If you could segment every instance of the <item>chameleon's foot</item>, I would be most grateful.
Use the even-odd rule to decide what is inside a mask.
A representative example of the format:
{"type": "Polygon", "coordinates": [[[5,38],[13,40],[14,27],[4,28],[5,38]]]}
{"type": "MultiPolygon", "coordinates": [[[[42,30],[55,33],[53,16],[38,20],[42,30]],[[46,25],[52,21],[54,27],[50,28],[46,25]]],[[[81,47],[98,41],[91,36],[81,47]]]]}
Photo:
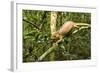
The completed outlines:
{"type": "Polygon", "coordinates": [[[58,43],[54,43],[53,46],[58,46],[58,43]]]}

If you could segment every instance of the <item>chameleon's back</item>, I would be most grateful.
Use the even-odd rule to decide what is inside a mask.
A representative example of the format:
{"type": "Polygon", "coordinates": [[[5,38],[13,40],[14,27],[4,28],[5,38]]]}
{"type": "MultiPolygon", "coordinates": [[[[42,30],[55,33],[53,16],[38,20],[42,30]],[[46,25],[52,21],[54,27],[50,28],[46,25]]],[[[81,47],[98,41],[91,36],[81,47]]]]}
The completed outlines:
{"type": "Polygon", "coordinates": [[[66,34],[74,27],[75,23],[71,21],[69,21],[65,23],[64,24],[60,29],[58,32],[60,33],[58,34],[65,35],[66,34]]]}

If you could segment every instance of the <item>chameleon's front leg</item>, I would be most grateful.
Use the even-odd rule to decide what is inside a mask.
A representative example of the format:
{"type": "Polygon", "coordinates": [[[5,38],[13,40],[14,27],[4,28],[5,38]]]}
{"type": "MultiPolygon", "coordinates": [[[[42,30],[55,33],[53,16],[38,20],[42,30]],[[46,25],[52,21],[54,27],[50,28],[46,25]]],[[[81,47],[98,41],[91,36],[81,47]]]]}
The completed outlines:
{"type": "Polygon", "coordinates": [[[56,44],[57,42],[57,44],[61,42],[63,40],[63,36],[61,35],[59,35],[59,40],[57,40],[56,44]]]}

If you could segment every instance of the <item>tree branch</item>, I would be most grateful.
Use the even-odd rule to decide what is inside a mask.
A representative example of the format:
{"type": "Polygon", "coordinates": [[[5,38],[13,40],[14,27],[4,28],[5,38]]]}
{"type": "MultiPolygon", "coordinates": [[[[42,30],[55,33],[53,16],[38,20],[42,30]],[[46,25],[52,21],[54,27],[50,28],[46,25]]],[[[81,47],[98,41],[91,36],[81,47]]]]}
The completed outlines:
{"type": "MultiPolygon", "coordinates": [[[[51,14],[50,26],[51,30],[51,38],[53,34],[55,31],[56,33],[56,29],[57,17],[57,13],[59,12],[52,11],[51,14]]],[[[51,61],[55,60],[55,52],[51,52],[53,53],[50,53],[50,60],[53,60],[51,61]]],[[[54,43],[53,42],[53,44],[54,44],[54,43]]]]}
{"type": "Polygon", "coordinates": [[[84,27],[80,27],[79,29],[72,32],[72,34],[74,34],[83,29],[86,29],[90,27],[91,26],[87,26],[87,28],[85,25],[84,27]]]}
{"type": "Polygon", "coordinates": [[[77,26],[90,26],[90,24],[84,23],[76,23],[77,26]]]}
{"type": "Polygon", "coordinates": [[[28,23],[33,25],[36,29],[40,30],[41,29],[32,22],[28,21],[24,19],[22,20],[28,23]]]}
{"type": "Polygon", "coordinates": [[[51,47],[43,54],[38,58],[38,61],[42,61],[46,56],[52,52],[57,48],[58,44],[54,43],[56,44],[52,44],[54,45],[51,47]]]}

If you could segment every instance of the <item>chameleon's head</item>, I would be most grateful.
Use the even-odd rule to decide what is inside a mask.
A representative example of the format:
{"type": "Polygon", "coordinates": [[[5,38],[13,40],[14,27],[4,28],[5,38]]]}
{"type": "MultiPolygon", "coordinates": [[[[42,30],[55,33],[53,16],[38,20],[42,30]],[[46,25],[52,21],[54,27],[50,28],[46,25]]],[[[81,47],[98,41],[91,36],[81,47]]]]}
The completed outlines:
{"type": "Polygon", "coordinates": [[[58,40],[60,35],[58,31],[57,31],[53,33],[52,34],[51,39],[56,40],[58,40]]]}

